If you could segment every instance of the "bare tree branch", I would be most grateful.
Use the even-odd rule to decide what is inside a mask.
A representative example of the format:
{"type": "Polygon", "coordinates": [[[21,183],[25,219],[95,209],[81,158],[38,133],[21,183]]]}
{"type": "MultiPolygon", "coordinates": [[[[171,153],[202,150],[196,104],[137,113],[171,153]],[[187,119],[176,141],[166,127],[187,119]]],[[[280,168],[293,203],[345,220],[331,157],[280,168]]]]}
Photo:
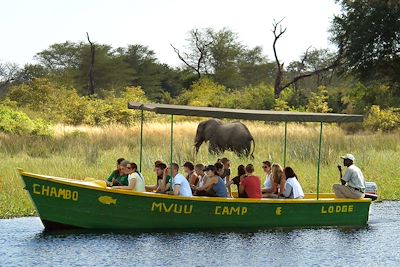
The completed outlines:
{"type": "Polygon", "coordinates": [[[0,96],[2,96],[12,82],[15,80],[18,73],[20,69],[19,68],[17,64],[8,62],[4,63],[4,64],[0,62],[0,96]]]}
{"type": "Polygon", "coordinates": [[[282,76],[283,64],[280,63],[277,54],[276,48],[276,44],[278,40],[285,32],[287,28],[283,29],[281,28],[283,27],[279,24],[283,21],[284,18],[278,22],[274,22],[273,25],[273,29],[272,31],[274,35],[274,39],[273,46],[274,55],[277,67],[277,69],[274,87],[275,98],[278,98],[280,94],[281,90],[282,76]],[[277,28],[279,25],[279,33],[277,33],[277,28]]]}
{"type": "Polygon", "coordinates": [[[281,91],[300,80],[305,78],[310,77],[314,75],[317,75],[323,72],[327,71],[332,70],[341,64],[340,63],[342,53],[340,49],[338,56],[334,62],[328,66],[313,71],[308,73],[302,74],[299,75],[295,77],[290,81],[283,86],[281,87],[281,91]]]}
{"type": "Polygon", "coordinates": [[[93,43],[90,40],[88,32],[87,33],[87,39],[90,45],[91,59],[89,69],[88,79],[89,77],[88,86],[88,93],[89,95],[93,95],[95,93],[94,74],[95,53],[95,47],[93,43]]]}
{"type": "Polygon", "coordinates": [[[303,68],[304,70],[305,65],[305,61],[308,59],[309,51],[312,47],[313,46],[309,46],[306,50],[304,55],[301,60],[300,65],[302,68],[301,70],[300,68],[300,72],[303,68]]]}
{"type": "MultiPolygon", "coordinates": [[[[281,92],[286,88],[290,86],[300,80],[314,75],[318,75],[323,72],[333,69],[340,65],[343,50],[340,48],[338,55],[336,59],[333,63],[328,66],[306,73],[300,74],[295,77],[287,83],[282,86],[283,74],[283,69],[284,63],[281,64],[278,58],[276,48],[276,44],[278,40],[285,32],[287,28],[283,29],[281,23],[284,20],[282,19],[277,22],[274,21],[273,25],[273,29],[272,31],[274,35],[273,49],[276,63],[277,67],[275,82],[274,87],[275,98],[279,98],[281,92]],[[278,25],[279,27],[279,33],[278,30],[278,25]]],[[[311,46],[307,48],[307,49],[302,59],[301,59],[299,71],[302,72],[305,67],[305,62],[307,61],[309,53],[311,46]]]]}
{"type": "Polygon", "coordinates": [[[171,44],[170,44],[171,46],[174,50],[180,60],[187,66],[191,69],[195,71],[197,74],[199,80],[201,78],[201,74],[200,69],[193,66],[188,63],[181,55],[179,50],[171,44]]]}
{"type": "Polygon", "coordinates": [[[211,39],[210,41],[205,38],[203,38],[201,32],[198,31],[198,29],[194,29],[189,33],[191,34],[193,47],[196,50],[195,55],[191,56],[185,53],[182,54],[185,55],[185,59],[178,49],[171,44],[170,44],[174,51],[178,56],[178,57],[184,64],[197,73],[198,79],[201,79],[202,73],[208,74],[207,62],[207,58],[209,49],[209,46],[213,44],[215,40],[211,39]]]}

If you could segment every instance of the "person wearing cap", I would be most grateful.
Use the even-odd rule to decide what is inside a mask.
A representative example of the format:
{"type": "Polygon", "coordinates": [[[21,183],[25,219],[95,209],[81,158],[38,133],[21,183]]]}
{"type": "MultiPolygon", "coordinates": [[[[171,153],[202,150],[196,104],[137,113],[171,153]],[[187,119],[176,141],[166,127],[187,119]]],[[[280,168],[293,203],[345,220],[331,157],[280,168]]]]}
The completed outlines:
{"type": "Polygon", "coordinates": [[[172,183],[173,195],[177,195],[187,197],[191,197],[192,195],[192,191],[189,183],[185,177],[181,174],[179,172],[179,165],[176,163],[172,163],[171,165],[172,169],[172,172],[171,171],[170,167],[165,168],[164,173],[165,178],[169,173],[172,173],[172,179],[172,183]]]}
{"type": "Polygon", "coordinates": [[[201,187],[197,187],[195,188],[197,196],[198,195],[202,195],[214,197],[227,197],[227,189],[225,184],[221,177],[218,174],[217,169],[215,165],[208,165],[204,170],[208,177],[206,184],[201,187]]]}
{"type": "Polygon", "coordinates": [[[340,174],[341,184],[333,184],[333,190],[337,198],[344,198],[359,199],[364,197],[365,193],[365,182],[363,174],[359,168],[354,165],[355,157],[351,154],[347,154],[340,157],[344,160],[344,164],[347,168],[346,173],[342,176],[342,169],[340,165],[338,165],[338,169],[340,174]]]}

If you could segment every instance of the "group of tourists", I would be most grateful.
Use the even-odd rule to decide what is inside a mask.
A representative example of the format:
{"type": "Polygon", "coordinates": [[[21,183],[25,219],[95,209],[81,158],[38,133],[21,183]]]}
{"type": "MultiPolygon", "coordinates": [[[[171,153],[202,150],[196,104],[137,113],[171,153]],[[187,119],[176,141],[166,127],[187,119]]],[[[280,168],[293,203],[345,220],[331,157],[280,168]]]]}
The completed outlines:
{"type": "Polygon", "coordinates": [[[228,158],[219,159],[215,164],[209,165],[197,164],[187,161],[182,166],[184,175],[179,172],[179,165],[173,162],[170,166],[160,161],[154,162],[154,171],[157,177],[157,181],[155,185],[151,186],[146,186],[144,176],[138,171],[137,164],[121,158],[117,160],[117,168],[112,173],[106,181],[107,186],[118,189],[125,189],[140,192],[150,191],[151,192],[171,194],[188,197],[192,196],[227,197],[232,197],[231,186],[236,185],[239,198],[304,198],[304,193],[300,184],[297,176],[291,167],[282,168],[279,164],[272,164],[268,161],[264,161],[261,166],[264,171],[266,176],[264,186],[261,188],[261,177],[254,175],[255,169],[253,164],[239,165],[237,169],[237,175],[231,179],[231,164],[228,158]]]}
{"type": "MultiPolygon", "coordinates": [[[[112,173],[106,181],[107,186],[118,189],[125,189],[140,192],[148,191],[158,193],[170,194],[187,197],[193,196],[224,197],[233,197],[231,190],[231,186],[236,186],[237,190],[237,196],[241,198],[281,198],[300,199],[304,198],[304,193],[299,181],[298,176],[291,167],[283,167],[277,163],[272,163],[269,161],[263,161],[261,166],[265,174],[265,179],[262,187],[261,185],[261,178],[255,174],[255,167],[251,164],[237,166],[237,175],[231,179],[231,164],[228,158],[219,159],[215,164],[209,165],[197,164],[187,161],[182,166],[184,175],[179,172],[179,164],[173,163],[169,166],[161,161],[154,162],[154,171],[157,178],[156,184],[152,186],[146,186],[144,176],[138,171],[137,164],[121,158],[117,160],[117,168],[112,173]]],[[[343,176],[341,166],[338,166],[342,184],[334,185],[333,188],[337,198],[360,198],[364,197],[365,189],[365,183],[363,175],[360,169],[354,165],[354,156],[350,154],[343,156],[344,164],[348,169],[343,176]]]]}

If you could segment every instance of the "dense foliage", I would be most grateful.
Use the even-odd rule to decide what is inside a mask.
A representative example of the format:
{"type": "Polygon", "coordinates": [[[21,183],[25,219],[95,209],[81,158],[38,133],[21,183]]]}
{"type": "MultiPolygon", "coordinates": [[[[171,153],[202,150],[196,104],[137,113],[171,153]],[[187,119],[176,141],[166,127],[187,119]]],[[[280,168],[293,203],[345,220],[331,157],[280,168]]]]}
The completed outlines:
{"type": "Polygon", "coordinates": [[[49,124],[42,119],[33,120],[28,117],[24,112],[19,111],[15,111],[11,108],[0,104],[0,131],[5,133],[22,135],[25,134],[29,134],[41,136],[48,136],[52,134],[52,130],[49,124]]]}
{"type": "Polygon", "coordinates": [[[389,0],[384,1],[370,0],[339,0],[342,7],[342,13],[334,18],[332,26],[332,35],[334,41],[343,52],[343,57],[344,61],[343,70],[347,72],[355,75],[363,82],[375,82],[377,81],[389,84],[396,95],[400,97],[400,77],[398,74],[400,70],[400,2],[389,0]]]}

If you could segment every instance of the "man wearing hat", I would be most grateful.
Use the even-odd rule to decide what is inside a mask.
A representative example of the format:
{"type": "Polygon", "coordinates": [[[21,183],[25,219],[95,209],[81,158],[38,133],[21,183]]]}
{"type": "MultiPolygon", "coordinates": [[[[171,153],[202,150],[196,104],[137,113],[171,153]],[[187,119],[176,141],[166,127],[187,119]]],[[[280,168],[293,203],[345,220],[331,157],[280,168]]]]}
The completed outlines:
{"type": "Polygon", "coordinates": [[[351,154],[347,154],[340,157],[344,160],[344,164],[347,168],[346,173],[342,176],[342,169],[340,165],[338,165],[341,180],[341,184],[333,184],[333,190],[337,198],[344,198],[359,199],[364,197],[365,189],[365,182],[364,177],[361,171],[358,167],[354,165],[355,157],[351,154]]]}

